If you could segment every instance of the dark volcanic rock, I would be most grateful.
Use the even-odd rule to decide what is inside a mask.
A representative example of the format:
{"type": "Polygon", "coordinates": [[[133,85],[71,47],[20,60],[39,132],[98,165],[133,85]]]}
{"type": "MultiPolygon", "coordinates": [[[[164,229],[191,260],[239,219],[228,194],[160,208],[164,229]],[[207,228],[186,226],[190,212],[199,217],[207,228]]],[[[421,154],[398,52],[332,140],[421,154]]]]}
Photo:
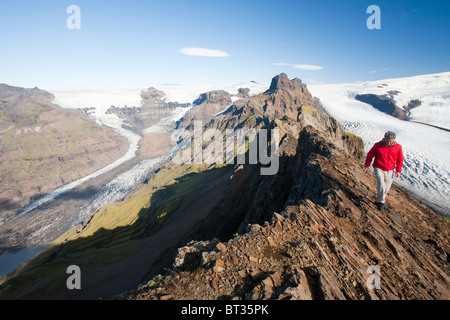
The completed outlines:
{"type": "Polygon", "coordinates": [[[395,101],[392,96],[392,94],[388,95],[363,94],[362,94],[360,94],[355,96],[355,99],[362,102],[372,105],[375,108],[387,114],[398,118],[402,120],[407,120],[407,114],[404,109],[402,109],[396,106],[395,101]]]}

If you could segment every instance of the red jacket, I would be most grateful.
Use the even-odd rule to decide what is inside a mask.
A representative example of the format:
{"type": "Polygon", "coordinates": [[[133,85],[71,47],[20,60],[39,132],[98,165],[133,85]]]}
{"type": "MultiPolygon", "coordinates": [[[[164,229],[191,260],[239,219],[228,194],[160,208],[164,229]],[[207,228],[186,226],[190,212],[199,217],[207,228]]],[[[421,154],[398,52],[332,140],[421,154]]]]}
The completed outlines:
{"type": "Polygon", "coordinates": [[[374,144],[374,145],[367,155],[365,163],[365,167],[369,167],[371,163],[373,158],[375,158],[373,165],[374,168],[378,168],[385,171],[390,171],[396,168],[396,172],[401,172],[404,158],[401,145],[397,143],[389,147],[385,145],[383,140],[374,144]]]}

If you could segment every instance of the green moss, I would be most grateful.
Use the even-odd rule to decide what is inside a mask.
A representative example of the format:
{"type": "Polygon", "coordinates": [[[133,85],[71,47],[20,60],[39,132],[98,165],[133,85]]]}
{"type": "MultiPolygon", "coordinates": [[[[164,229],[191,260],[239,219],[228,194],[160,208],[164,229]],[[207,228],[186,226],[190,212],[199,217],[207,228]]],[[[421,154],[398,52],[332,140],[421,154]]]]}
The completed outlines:
{"type": "Polygon", "coordinates": [[[356,135],[346,131],[344,131],[344,134],[345,138],[349,139],[350,140],[362,139],[360,137],[356,135]]]}
{"type": "Polygon", "coordinates": [[[54,270],[63,270],[72,264],[78,265],[83,270],[83,274],[88,274],[120,260],[138,250],[134,240],[149,236],[158,231],[170,217],[182,205],[186,208],[197,200],[204,185],[223,174],[224,170],[228,170],[225,165],[208,167],[203,165],[185,165],[163,169],[151,177],[148,182],[129,198],[122,202],[109,205],[96,212],[90,221],[84,228],[78,226],[68,231],[36,257],[31,260],[0,286],[0,299],[11,297],[16,297],[27,288],[37,289],[26,294],[26,298],[59,298],[65,293],[61,291],[68,274],[55,274],[54,270]]]}
{"type": "Polygon", "coordinates": [[[303,105],[302,107],[301,105],[301,109],[302,113],[311,113],[317,110],[311,106],[307,105],[303,105]]]}

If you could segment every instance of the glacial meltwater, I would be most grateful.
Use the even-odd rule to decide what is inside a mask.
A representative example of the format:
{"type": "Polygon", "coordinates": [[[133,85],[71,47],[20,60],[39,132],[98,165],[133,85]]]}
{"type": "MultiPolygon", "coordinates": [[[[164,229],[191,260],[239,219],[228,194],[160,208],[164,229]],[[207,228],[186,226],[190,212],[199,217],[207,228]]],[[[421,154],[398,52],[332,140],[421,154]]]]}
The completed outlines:
{"type": "Polygon", "coordinates": [[[18,268],[20,264],[29,260],[35,256],[39,252],[46,247],[46,245],[42,245],[36,247],[23,249],[16,252],[10,253],[0,256],[0,278],[4,277],[5,275],[14,271],[18,268]]]}

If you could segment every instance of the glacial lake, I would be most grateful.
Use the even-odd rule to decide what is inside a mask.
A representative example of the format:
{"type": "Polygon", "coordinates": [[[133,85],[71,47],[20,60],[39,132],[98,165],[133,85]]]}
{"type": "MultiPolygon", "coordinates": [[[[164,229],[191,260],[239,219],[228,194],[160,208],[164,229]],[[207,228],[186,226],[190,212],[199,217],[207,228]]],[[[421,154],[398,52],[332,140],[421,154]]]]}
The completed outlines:
{"type": "Polygon", "coordinates": [[[42,245],[36,247],[23,249],[16,252],[10,253],[0,256],[0,279],[7,274],[12,272],[18,268],[20,264],[29,260],[46,247],[46,245],[42,245]]]}

